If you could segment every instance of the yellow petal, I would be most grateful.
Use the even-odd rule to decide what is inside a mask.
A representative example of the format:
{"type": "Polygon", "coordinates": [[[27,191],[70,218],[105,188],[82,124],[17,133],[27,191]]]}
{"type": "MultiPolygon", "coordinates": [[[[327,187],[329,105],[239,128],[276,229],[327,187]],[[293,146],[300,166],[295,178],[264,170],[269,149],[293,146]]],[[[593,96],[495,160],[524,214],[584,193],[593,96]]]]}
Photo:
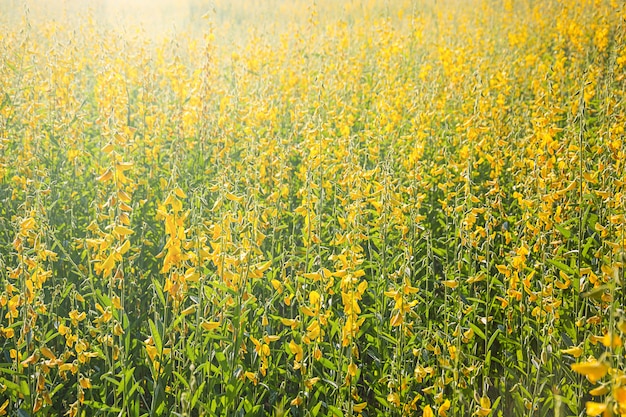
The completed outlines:
{"type": "Polygon", "coordinates": [[[49,348],[45,347],[41,347],[40,350],[43,356],[51,360],[55,360],[56,358],[52,351],[49,348]]]}
{"type": "Polygon", "coordinates": [[[101,149],[102,152],[107,154],[111,153],[114,149],[114,145],[113,144],[109,142],[103,147],[101,149]]]}
{"type": "Polygon", "coordinates": [[[456,288],[458,286],[458,282],[455,280],[446,280],[442,282],[444,286],[445,286],[452,289],[456,288]]]}
{"type": "Polygon", "coordinates": [[[367,402],[361,402],[363,403],[358,403],[353,405],[353,411],[359,413],[363,411],[367,405],[367,402]]]}
{"type": "Polygon", "coordinates": [[[301,397],[299,396],[298,396],[290,402],[290,405],[298,407],[302,404],[303,401],[301,397]]]}
{"type": "Polygon", "coordinates": [[[403,321],[403,319],[402,314],[398,311],[391,317],[390,322],[391,326],[393,327],[397,327],[401,325],[403,321]]]}
{"type": "Polygon", "coordinates": [[[604,412],[606,410],[607,406],[606,404],[589,401],[590,402],[586,402],[586,412],[588,416],[598,416],[604,412]]]}
{"type": "Polygon", "coordinates": [[[501,273],[508,276],[510,273],[509,269],[504,265],[496,265],[497,270],[501,273]]]}
{"type": "Polygon", "coordinates": [[[283,325],[288,326],[293,326],[298,322],[294,319],[280,318],[281,321],[283,325]]]}
{"type": "Polygon", "coordinates": [[[590,382],[594,383],[604,377],[607,373],[609,369],[607,365],[602,362],[595,360],[592,361],[572,364],[571,366],[572,370],[587,377],[590,382]]]}
{"type": "Polygon", "coordinates": [[[577,346],[567,349],[562,349],[561,352],[562,353],[570,355],[576,358],[580,357],[583,352],[583,349],[577,346]]]}
{"type": "Polygon", "coordinates": [[[225,195],[226,198],[231,201],[235,201],[241,203],[244,199],[243,197],[239,197],[232,193],[228,192],[225,195]]]}
{"type": "Polygon", "coordinates": [[[320,294],[316,291],[311,291],[311,292],[309,295],[309,300],[311,305],[315,306],[319,304],[321,298],[320,294]]]}
{"type": "Polygon", "coordinates": [[[209,331],[218,328],[221,324],[220,322],[202,322],[201,325],[204,330],[209,331]]]}
{"type": "Polygon", "coordinates": [[[396,392],[388,394],[387,399],[387,401],[398,407],[400,406],[400,399],[398,393],[394,393],[396,392]]]}
{"type": "Polygon", "coordinates": [[[348,372],[351,376],[355,377],[358,371],[358,368],[356,364],[352,363],[348,366],[348,372]]]}
{"type": "Polygon", "coordinates": [[[20,227],[22,234],[26,234],[27,232],[35,227],[36,223],[34,218],[30,217],[25,219],[20,223],[20,227]]]}
{"type": "Polygon", "coordinates": [[[482,408],[489,409],[491,408],[491,401],[488,397],[484,396],[480,399],[480,405],[482,408]]]}
{"type": "Polygon", "coordinates": [[[187,198],[187,197],[186,193],[180,188],[178,187],[174,189],[174,193],[180,198],[187,198]]]}
{"type": "Polygon", "coordinates": [[[21,364],[23,367],[27,367],[31,364],[33,364],[37,362],[38,356],[36,353],[33,353],[33,354],[23,361],[22,360],[21,364]]]}
{"type": "Polygon", "coordinates": [[[194,305],[191,306],[183,310],[180,314],[184,316],[184,315],[188,315],[192,313],[196,310],[196,306],[194,305]]]}
{"type": "Polygon", "coordinates": [[[112,169],[107,169],[103,174],[96,179],[96,180],[100,182],[104,182],[109,181],[113,176],[113,172],[110,170],[112,169]]]}
{"type": "Polygon", "coordinates": [[[117,251],[120,255],[124,255],[131,247],[130,241],[128,240],[126,240],[118,249],[117,247],[117,251]]]}
{"type": "Polygon", "coordinates": [[[271,260],[266,262],[257,264],[255,265],[255,269],[260,272],[264,272],[268,270],[271,266],[272,265],[272,261],[271,260]]]}
{"type": "Polygon", "coordinates": [[[121,190],[119,190],[117,194],[118,194],[118,198],[123,202],[125,203],[129,203],[131,202],[131,198],[130,197],[125,191],[121,190]]]}
{"type": "Polygon", "coordinates": [[[621,346],[621,339],[618,335],[614,334],[612,338],[610,333],[606,333],[600,340],[605,347],[611,347],[616,348],[620,346],[621,346]]]}
{"type": "Polygon", "coordinates": [[[315,316],[315,313],[310,308],[306,306],[302,306],[301,309],[302,313],[308,316],[313,317],[315,316]]]}
{"type": "Polygon", "coordinates": [[[116,169],[119,171],[123,172],[129,170],[133,167],[134,164],[131,162],[120,162],[116,164],[116,169]]]}
{"type": "Polygon", "coordinates": [[[395,298],[398,294],[398,291],[396,290],[389,290],[384,292],[384,295],[391,298],[395,298]]]}
{"type": "Polygon", "coordinates": [[[607,394],[609,391],[609,387],[606,385],[601,385],[589,391],[589,394],[593,396],[601,396],[607,394]]]}
{"type": "Polygon", "coordinates": [[[311,389],[313,385],[314,385],[321,379],[318,377],[312,377],[314,378],[307,379],[305,382],[305,386],[309,389],[311,389]]]}
{"type": "Polygon", "coordinates": [[[82,388],[85,389],[89,389],[93,387],[89,378],[81,377],[79,379],[79,383],[82,388]]]}
{"type": "Polygon", "coordinates": [[[304,278],[309,279],[315,281],[319,281],[321,278],[321,274],[317,272],[313,272],[315,273],[304,273],[303,276],[304,278]]]}
{"type": "Polygon", "coordinates": [[[450,400],[446,399],[443,404],[439,407],[438,412],[438,416],[441,417],[445,417],[447,416],[447,412],[450,408],[451,407],[450,400]]]}
{"type": "Polygon", "coordinates": [[[491,409],[491,401],[488,397],[484,396],[480,399],[480,405],[474,414],[475,416],[486,417],[490,415],[492,410],[491,409]]]}
{"type": "MultiPolygon", "coordinates": [[[[626,409],[626,386],[618,386],[620,387],[615,387],[613,390],[613,397],[622,411],[626,409]]],[[[622,382],[624,377],[622,375],[622,382]]]]}
{"type": "Polygon", "coordinates": [[[114,228],[114,232],[121,236],[129,235],[134,233],[135,232],[131,229],[124,226],[119,225],[114,228]]]}
{"type": "Polygon", "coordinates": [[[283,289],[282,288],[282,284],[279,280],[275,279],[271,279],[271,284],[274,288],[279,294],[282,293],[283,289]]]}

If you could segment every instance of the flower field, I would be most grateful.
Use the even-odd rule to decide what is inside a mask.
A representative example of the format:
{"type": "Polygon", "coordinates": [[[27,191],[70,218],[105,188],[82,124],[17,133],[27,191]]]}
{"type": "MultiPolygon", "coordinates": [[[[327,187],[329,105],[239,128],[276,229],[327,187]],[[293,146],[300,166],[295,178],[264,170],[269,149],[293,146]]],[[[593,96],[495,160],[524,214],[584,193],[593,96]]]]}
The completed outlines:
{"type": "MultiPolygon", "coordinates": [[[[33,7],[0,14],[0,415],[35,416],[506,416],[626,416],[626,4],[617,0],[353,0],[196,1],[183,27],[155,32],[148,26],[116,25],[87,10],[53,19],[33,7]]],[[[16,1],[0,0],[5,10],[16,1]]]]}

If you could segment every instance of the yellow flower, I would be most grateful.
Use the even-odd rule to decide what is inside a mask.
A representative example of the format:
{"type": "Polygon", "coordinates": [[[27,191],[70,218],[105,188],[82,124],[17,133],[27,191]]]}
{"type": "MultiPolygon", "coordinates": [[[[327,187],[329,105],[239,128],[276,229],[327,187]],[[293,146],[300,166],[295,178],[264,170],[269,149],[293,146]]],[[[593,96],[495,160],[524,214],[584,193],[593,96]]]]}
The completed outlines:
{"type": "Polygon", "coordinates": [[[56,358],[52,351],[48,348],[46,347],[42,347],[39,349],[42,354],[42,355],[51,360],[56,360],[56,358]]]}
{"type": "Polygon", "coordinates": [[[11,328],[0,327],[0,332],[2,335],[4,337],[8,339],[13,338],[15,334],[14,330],[15,329],[11,328]]]}
{"type": "Polygon", "coordinates": [[[290,340],[289,345],[288,344],[290,352],[295,355],[295,361],[297,362],[301,362],[303,358],[303,350],[301,346],[297,344],[294,340],[290,340]]]}
{"type": "Polygon", "coordinates": [[[491,401],[488,397],[484,396],[480,399],[480,405],[474,414],[474,415],[479,416],[485,417],[489,415],[491,412],[491,401]]]}
{"type": "Polygon", "coordinates": [[[81,375],[80,377],[79,375],[79,382],[80,386],[84,389],[91,389],[92,387],[92,385],[90,379],[85,377],[81,375]]]}
{"type": "Polygon", "coordinates": [[[309,389],[310,389],[321,379],[318,377],[312,377],[314,378],[310,378],[305,381],[305,386],[309,389]]]}
{"type": "Polygon", "coordinates": [[[598,416],[604,412],[607,408],[607,405],[603,403],[600,403],[589,401],[587,402],[586,403],[586,412],[588,416],[598,416]]]}
{"type": "Polygon", "coordinates": [[[105,182],[111,180],[113,177],[113,173],[111,169],[109,167],[104,173],[97,178],[95,179],[100,182],[105,182]]]}
{"type": "Polygon", "coordinates": [[[458,281],[454,280],[446,280],[442,282],[444,286],[453,289],[457,287],[458,287],[458,281]]]}
{"type": "Polygon", "coordinates": [[[614,393],[614,398],[618,406],[619,410],[619,411],[622,415],[626,415],[626,386],[620,386],[615,388],[614,387],[613,395],[614,393]]]}
{"type": "Polygon", "coordinates": [[[121,237],[123,237],[132,234],[134,234],[134,231],[131,229],[121,225],[119,225],[114,228],[113,232],[121,237]]]}
{"type": "Polygon", "coordinates": [[[119,322],[116,322],[114,326],[113,333],[114,335],[119,336],[120,336],[125,333],[123,329],[123,328],[119,322]]]}
{"type": "Polygon", "coordinates": [[[353,411],[359,413],[360,413],[366,408],[367,404],[367,402],[361,402],[363,403],[358,403],[353,405],[353,411]]]}
{"type": "Polygon", "coordinates": [[[583,349],[577,346],[574,346],[574,347],[567,349],[560,349],[561,353],[567,354],[572,356],[575,358],[577,358],[581,356],[583,352],[583,349]]]}
{"type": "Polygon", "coordinates": [[[348,366],[348,373],[353,377],[355,377],[358,371],[358,368],[356,364],[352,363],[348,366]]]}
{"type": "Polygon", "coordinates": [[[31,355],[26,359],[21,362],[21,364],[23,367],[27,367],[31,364],[35,364],[38,359],[38,355],[35,353],[34,353],[31,355]]]}
{"type": "Polygon", "coordinates": [[[392,315],[391,319],[390,320],[390,324],[392,327],[396,327],[400,326],[403,322],[404,320],[403,315],[399,312],[401,311],[396,311],[396,313],[392,315]]]}
{"type": "Polygon", "coordinates": [[[111,300],[113,305],[115,309],[119,310],[122,308],[121,304],[121,300],[119,296],[115,295],[114,295],[111,300]]]}
{"type": "Polygon", "coordinates": [[[206,331],[210,331],[215,329],[219,327],[222,324],[219,322],[208,322],[204,321],[201,323],[201,327],[206,331]]]}
{"type": "Polygon", "coordinates": [[[450,400],[446,399],[443,404],[439,407],[438,412],[438,416],[441,417],[446,417],[447,415],[447,413],[451,407],[450,400]]]}
{"type": "Polygon", "coordinates": [[[589,391],[589,394],[593,396],[601,396],[607,394],[609,391],[609,387],[606,385],[601,385],[589,391]]]}
{"type": "Polygon", "coordinates": [[[603,378],[607,373],[609,369],[607,365],[602,362],[595,360],[585,362],[572,364],[571,367],[574,371],[585,376],[590,382],[594,383],[603,378]]]}
{"type": "Polygon", "coordinates": [[[398,393],[394,392],[391,393],[387,395],[387,401],[397,407],[401,406],[400,405],[400,398],[398,393]]]}

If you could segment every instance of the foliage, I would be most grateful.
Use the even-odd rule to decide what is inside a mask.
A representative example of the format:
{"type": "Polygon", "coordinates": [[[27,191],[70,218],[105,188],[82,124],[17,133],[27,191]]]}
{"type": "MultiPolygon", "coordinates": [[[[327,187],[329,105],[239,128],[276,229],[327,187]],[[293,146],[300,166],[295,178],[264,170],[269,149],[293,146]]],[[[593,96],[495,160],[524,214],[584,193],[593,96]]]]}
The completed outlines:
{"type": "Polygon", "coordinates": [[[78,27],[28,17],[2,27],[0,77],[0,415],[274,416],[626,415],[625,169],[626,9],[620,1],[582,0],[335,2],[323,0],[307,7],[308,2],[283,3],[272,15],[281,26],[237,11],[241,27],[251,26],[246,36],[233,40],[226,9],[207,13],[202,30],[156,37],[99,24],[89,15],[78,27]]]}

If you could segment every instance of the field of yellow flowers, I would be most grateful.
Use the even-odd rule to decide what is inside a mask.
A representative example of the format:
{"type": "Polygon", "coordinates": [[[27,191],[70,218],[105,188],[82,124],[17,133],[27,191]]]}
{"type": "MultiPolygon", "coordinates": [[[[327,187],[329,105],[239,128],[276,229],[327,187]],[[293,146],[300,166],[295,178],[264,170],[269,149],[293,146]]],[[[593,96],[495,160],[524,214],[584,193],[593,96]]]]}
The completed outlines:
{"type": "Polygon", "coordinates": [[[626,140],[626,5],[620,0],[365,0],[213,1],[207,8],[198,0],[194,6],[207,12],[175,30],[160,32],[98,20],[93,11],[57,20],[25,8],[0,16],[0,416],[427,416],[626,416],[626,140]]]}

